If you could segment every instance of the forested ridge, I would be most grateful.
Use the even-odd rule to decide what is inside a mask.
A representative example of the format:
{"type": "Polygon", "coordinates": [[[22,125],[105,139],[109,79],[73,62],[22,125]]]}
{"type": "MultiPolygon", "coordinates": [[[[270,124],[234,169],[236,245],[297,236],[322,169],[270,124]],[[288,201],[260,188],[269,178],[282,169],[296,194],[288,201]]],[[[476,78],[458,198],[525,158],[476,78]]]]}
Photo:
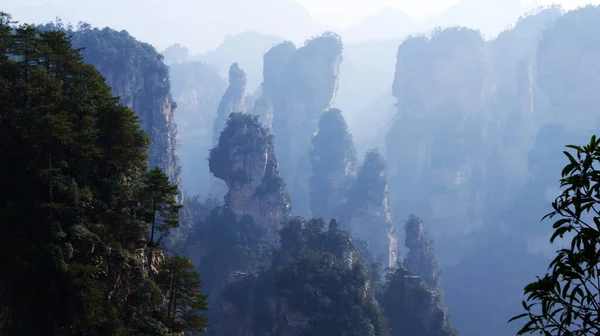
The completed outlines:
{"type": "Polygon", "coordinates": [[[0,204],[0,235],[3,240],[0,249],[2,274],[0,278],[2,320],[0,324],[2,332],[11,335],[162,335],[190,329],[199,330],[207,326],[201,312],[207,308],[193,264],[188,259],[160,251],[160,238],[177,226],[179,208],[174,201],[177,190],[159,168],[148,171],[146,150],[151,140],[140,128],[138,119],[130,109],[119,104],[95,67],[83,63],[80,51],[72,48],[69,38],[61,31],[41,31],[30,25],[16,25],[7,14],[2,14],[0,36],[0,98],[1,104],[0,155],[3,159],[0,204]]]}

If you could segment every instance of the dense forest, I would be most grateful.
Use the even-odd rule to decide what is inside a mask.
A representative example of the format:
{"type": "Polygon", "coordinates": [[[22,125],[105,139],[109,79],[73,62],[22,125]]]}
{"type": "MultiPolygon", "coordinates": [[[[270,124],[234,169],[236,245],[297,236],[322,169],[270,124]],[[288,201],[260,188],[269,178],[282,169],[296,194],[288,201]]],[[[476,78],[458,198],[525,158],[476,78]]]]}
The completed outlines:
{"type": "Polygon", "coordinates": [[[435,28],[428,34],[388,42],[395,49],[395,68],[382,52],[381,63],[367,71],[386,72],[390,81],[365,91],[365,97],[351,97],[350,90],[359,90],[360,54],[375,58],[388,44],[344,44],[340,35],[328,31],[299,44],[252,32],[228,39],[218,49],[196,56],[176,43],[162,53],[124,31],[61,22],[21,24],[5,13],[0,14],[0,174],[0,312],[0,336],[29,335],[392,336],[503,336],[513,334],[588,335],[600,333],[598,318],[600,221],[598,213],[600,142],[596,137],[600,71],[593,61],[599,55],[600,7],[590,6],[567,12],[553,5],[525,15],[493,39],[485,40],[480,31],[464,27],[435,28]],[[355,63],[344,68],[346,54],[355,63]]]}
{"type": "Polygon", "coordinates": [[[201,311],[208,309],[204,295],[200,294],[200,281],[191,261],[176,254],[162,253],[161,241],[179,222],[178,190],[159,167],[149,170],[147,150],[151,142],[132,110],[118,103],[96,68],[83,62],[83,57],[63,32],[54,30],[42,31],[31,25],[13,25],[10,16],[2,14],[0,37],[2,52],[1,65],[2,136],[1,155],[7,164],[2,165],[2,173],[12,178],[2,179],[1,211],[2,223],[0,234],[4,240],[1,252],[2,332],[11,335],[162,335],[189,330],[203,330],[207,325],[201,311]]]}

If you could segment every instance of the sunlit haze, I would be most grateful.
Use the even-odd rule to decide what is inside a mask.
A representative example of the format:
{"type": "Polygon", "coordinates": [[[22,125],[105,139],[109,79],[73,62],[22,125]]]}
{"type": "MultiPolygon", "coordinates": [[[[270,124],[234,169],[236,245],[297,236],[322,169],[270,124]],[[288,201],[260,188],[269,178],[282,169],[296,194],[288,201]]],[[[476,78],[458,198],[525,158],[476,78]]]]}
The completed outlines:
{"type": "MultiPolygon", "coordinates": [[[[373,15],[386,7],[401,11],[405,13],[415,21],[419,22],[436,16],[440,14],[450,6],[458,2],[458,0],[423,0],[419,1],[403,0],[294,0],[307,8],[310,14],[318,21],[341,28],[346,28],[353,25],[358,24],[368,16],[373,15]]],[[[546,0],[523,0],[522,3],[526,5],[537,5],[542,6],[557,3],[561,4],[566,9],[572,9],[589,3],[598,4],[599,0],[588,1],[584,0],[564,0],[560,1],[546,0]]]]}
{"type": "MultiPolygon", "coordinates": [[[[206,1],[178,0],[167,2],[155,0],[108,0],[99,2],[87,0],[0,0],[0,8],[12,14],[14,19],[23,22],[47,22],[59,17],[66,22],[86,21],[96,26],[108,26],[118,29],[123,29],[161,49],[173,43],[183,44],[193,52],[199,52],[216,47],[226,35],[234,35],[251,30],[274,35],[297,42],[327,30],[337,31],[347,42],[398,37],[415,32],[425,32],[438,25],[444,26],[460,24],[480,29],[486,37],[492,37],[535,5],[548,5],[550,0],[463,0],[302,0],[246,0],[206,1]]],[[[562,0],[561,4],[566,8],[574,8],[588,2],[581,0],[562,0]]]]}
{"type": "Polygon", "coordinates": [[[417,22],[433,16],[438,15],[451,5],[457,2],[457,0],[424,0],[420,1],[402,0],[295,0],[299,3],[306,7],[311,15],[318,21],[341,28],[346,28],[359,23],[368,16],[374,15],[386,7],[405,12],[410,17],[417,22]]]}

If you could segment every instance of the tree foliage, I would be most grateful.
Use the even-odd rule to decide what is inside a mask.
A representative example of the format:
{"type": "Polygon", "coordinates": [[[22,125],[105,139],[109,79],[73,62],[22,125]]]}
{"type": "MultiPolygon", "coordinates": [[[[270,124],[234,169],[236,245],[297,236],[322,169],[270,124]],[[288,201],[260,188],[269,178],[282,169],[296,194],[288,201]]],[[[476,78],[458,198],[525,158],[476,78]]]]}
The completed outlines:
{"type": "Polygon", "coordinates": [[[258,260],[262,260],[263,252],[262,230],[255,224],[251,217],[247,216],[240,218],[226,207],[220,207],[213,210],[202,227],[196,234],[197,239],[208,249],[208,253],[202,258],[199,267],[200,272],[207,275],[205,282],[207,288],[212,291],[220,287],[232,271],[239,270],[245,270],[257,265],[258,260]]]}
{"type": "Polygon", "coordinates": [[[344,261],[329,253],[312,250],[305,250],[288,263],[279,269],[275,277],[275,284],[280,296],[288,300],[291,309],[303,312],[310,320],[310,326],[304,331],[303,335],[320,336],[340,334],[361,336],[366,335],[387,335],[387,323],[378,304],[369,292],[367,273],[362,263],[356,263],[348,268],[344,261]]]}
{"type": "Polygon", "coordinates": [[[179,227],[179,211],[183,205],[178,205],[175,199],[179,192],[177,186],[169,184],[169,178],[164,174],[160,168],[156,167],[144,175],[141,196],[144,217],[150,228],[150,244],[159,244],[164,236],[169,235],[169,230],[179,227]],[[157,231],[161,234],[155,241],[155,232],[157,231]]]}
{"type": "Polygon", "coordinates": [[[269,148],[273,148],[273,137],[263,125],[259,121],[257,116],[250,115],[243,113],[231,113],[224,128],[220,133],[219,140],[216,146],[210,150],[209,163],[210,171],[216,177],[228,181],[238,181],[245,182],[250,179],[243,167],[237,167],[234,163],[233,151],[238,155],[251,155],[257,153],[265,153],[269,148]]]}
{"type": "Polygon", "coordinates": [[[329,230],[325,231],[325,222],[321,219],[306,220],[298,217],[288,221],[281,232],[281,247],[279,254],[288,258],[274,259],[277,270],[274,276],[274,282],[278,294],[286,298],[293,310],[299,310],[310,319],[309,328],[304,331],[304,335],[329,335],[342,333],[348,335],[387,335],[387,324],[380,307],[374,298],[368,272],[354,249],[350,236],[336,225],[330,225],[329,230]]]}
{"type": "Polygon", "coordinates": [[[368,150],[365,156],[364,161],[360,169],[356,180],[352,186],[348,203],[348,207],[352,208],[363,206],[369,203],[379,203],[388,196],[387,195],[386,161],[378,148],[368,150]]]}
{"type": "MultiPolygon", "coordinates": [[[[188,239],[188,245],[199,247],[194,249],[194,254],[197,264],[197,269],[203,276],[204,289],[209,295],[208,301],[212,307],[221,307],[221,290],[234,272],[246,272],[255,268],[268,256],[264,246],[264,232],[254,222],[250,216],[239,217],[226,207],[221,206],[213,209],[202,222],[196,223],[194,232],[188,239]]],[[[221,316],[219,308],[208,310],[207,316],[211,324],[210,331],[215,331],[221,323],[221,316]]]]}
{"type": "Polygon", "coordinates": [[[1,306],[10,313],[0,333],[11,335],[166,335],[171,331],[164,322],[161,305],[164,295],[152,278],[146,277],[139,255],[151,252],[143,246],[148,229],[145,220],[142,194],[147,166],[146,150],[151,140],[139,127],[139,120],[130,109],[120,105],[99,73],[94,67],[83,62],[80,52],[72,48],[71,42],[63,32],[54,30],[41,31],[30,25],[15,26],[7,14],[0,14],[0,158],[4,164],[0,165],[0,235],[0,270],[1,306]]]}
{"type": "Polygon", "coordinates": [[[517,334],[522,335],[531,333],[562,336],[593,335],[600,333],[600,300],[599,296],[600,286],[600,207],[600,170],[596,169],[600,161],[600,140],[593,136],[588,144],[581,146],[567,145],[573,152],[563,151],[569,162],[562,171],[561,186],[563,191],[552,204],[553,211],[543,218],[558,218],[553,225],[554,232],[549,242],[553,243],[566,236],[571,238],[570,244],[558,250],[556,256],[550,264],[548,273],[525,287],[524,291],[526,298],[523,302],[524,313],[514,317],[510,321],[525,319],[525,324],[517,334]]]}
{"type": "Polygon", "coordinates": [[[423,279],[413,274],[400,264],[398,268],[388,273],[384,291],[379,296],[379,300],[390,322],[391,335],[450,336],[457,336],[456,331],[450,322],[441,298],[437,290],[429,287],[423,279]]]}
{"type": "Polygon", "coordinates": [[[39,30],[44,32],[57,31],[67,34],[70,38],[74,47],[78,49],[85,63],[93,65],[104,76],[114,95],[119,97],[118,102],[131,108],[140,118],[139,122],[143,130],[152,138],[152,143],[147,148],[149,167],[159,166],[165,171],[173,183],[179,181],[178,160],[174,151],[176,144],[176,127],[172,116],[165,117],[165,113],[170,113],[176,107],[176,103],[172,101],[170,93],[171,86],[169,75],[169,68],[163,62],[164,57],[151,45],[137,40],[124,30],[119,31],[106,27],[101,29],[92,27],[88,23],[80,22],[75,29],[71,24],[66,25],[59,18],[57,21],[38,26],[39,30]]]}
{"type": "Polygon", "coordinates": [[[387,322],[374,296],[368,273],[353,246],[350,236],[340,229],[335,221],[329,226],[329,230],[325,231],[325,222],[321,219],[307,219],[296,217],[286,222],[280,233],[281,246],[273,251],[271,267],[227,285],[224,291],[224,296],[229,303],[234,304],[236,310],[248,315],[257,335],[267,335],[283,327],[272,310],[270,302],[278,302],[283,299],[289,309],[285,310],[304,319],[307,323],[304,327],[286,326],[303,335],[387,335],[387,322]]]}
{"type": "Polygon", "coordinates": [[[176,331],[192,330],[195,331],[204,331],[208,323],[201,312],[208,309],[208,304],[205,302],[207,297],[200,292],[200,282],[198,273],[194,270],[195,266],[192,261],[176,254],[167,258],[161,265],[162,269],[165,273],[167,300],[167,317],[172,329],[176,331]]]}

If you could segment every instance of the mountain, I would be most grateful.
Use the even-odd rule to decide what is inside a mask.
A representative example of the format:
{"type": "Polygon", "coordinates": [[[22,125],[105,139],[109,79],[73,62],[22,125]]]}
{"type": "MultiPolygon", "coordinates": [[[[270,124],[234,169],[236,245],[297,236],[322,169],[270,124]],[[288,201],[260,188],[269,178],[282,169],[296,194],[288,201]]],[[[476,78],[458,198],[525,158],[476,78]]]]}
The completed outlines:
{"type": "Polygon", "coordinates": [[[232,63],[237,63],[247,73],[248,87],[250,92],[254,91],[262,82],[263,74],[263,55],[272,47],[276,44],[283,42],[283,38],[276,35],[264,34],[257,31],[248,31],[239,34],[226,36],[220,45],[216,48],[196,56],[192,56],[191,59],[204,61],[202,62],[216,66],[222,77],[228,78],[229,68],[232,63]]]}
{"type": "Polygon", "coordinates": [[[292,42],[284,42],[272,48],[264,57],[265,77],[262,86],[262,95],[257,102],[254,113],[259,115],[267,126],[271,127],[276,138],[277,154],[281,164],[281,171],[288,184],[291,200],[294,204],[294,214],[303,215],[309,213],[309,195],[308,180],[310,176],[310,162],[309,153],[312,138],[317,128],[319,118],[330,106],[335,97],[339,81],[339,74],[343,46],[340,36],[332,33],[326,33],[313,38],[298,49],[292,42]]]}
{"type": "MultiPolygon", "coordinates": [[[[396,38],[388,40],[353,43],[345,45],[343,53],[344,60],[340,67],[340,84],[333,106],[342,110],[353,135],[361,137],[367,132],[375,136],[370,126],[366,126],[364,112],[368,110],[368,124],[382,119],[387,111],[393,104],[393,98],[388,106],[374,106],[383,94],[387,94],[386,98],[392,96],[390,87],[393,80],[393,71],[395,67],[397,50],[404,38],[396,38]],[[383,109],[369,110],[373,107],[381,107],[383,109]]],[[[363,147],[359,142],[361,142],[357,139],[357,147],[363,147]]],[[[364,154],[364,150],[358,151],[364,154]]]]}
{"type": "Polygon", "coordinates": [[[16,18],[23,22],[47,22],[59,16],[66,22],[86,21],[95,26],[108,26],[117,30],[125,29],[138,39],[148,42],[161,50],[174,43],[179,43],[188,47],[193,54],[215,47],[227,35],[242,33],[249,28],[268,34],[279,34],[289,39],[299,42],[327,29],[323,25],[314,21],[304,7],[292,0],[226,0],[217,2],[205,0],[175,0],[167,3],[157,0],[147,0],[142,7],[137,0],[82,1],[72,0],[55,0],[28,2],[20,1],[3,3],[3,10],[9,12],[16,18]]]}
{"type": "Polygon", "coordinates": [[[171,96],[171,86],[169,76],[169,69],[163,62],[163,57],[149,44],[138,40],[124,31],[118,31],[108,28],[101,29],[93,28],[88,25],[80,25],[76,31],[59,23],[50,23],[40,27],[41,31],[60,30],[71,36],[70,40],[74,48],[80,49],[84,61],[94,66],[102,75],[115,96],[119,96],[119,102],[133,110],[139,118],[141,127],[150,137],[152,141],[148,149],[148,163],[150,168],[159,167],[164,170],[172,183],[180,183],[180,168],[179,159],[176,152],[177,146],[177,126],[175,122],[175,110],[177,105],[171,96]]]}
{"type": "Polygon", "coordinates": [[[207,160],[212,143],[213,122],[217,114],[217,109],[222,96],[227,88],[227,82],[219,76],[217,72],[209,66],[199,61],[174,63],[168,66],[172,85],[172,92],[177,105],[175,117],[178,130],[178,156],[183,163],[181,172],[182,178],[182,190],[191,195],[206,195],[209,191],[209,172],[207,160]]]}

